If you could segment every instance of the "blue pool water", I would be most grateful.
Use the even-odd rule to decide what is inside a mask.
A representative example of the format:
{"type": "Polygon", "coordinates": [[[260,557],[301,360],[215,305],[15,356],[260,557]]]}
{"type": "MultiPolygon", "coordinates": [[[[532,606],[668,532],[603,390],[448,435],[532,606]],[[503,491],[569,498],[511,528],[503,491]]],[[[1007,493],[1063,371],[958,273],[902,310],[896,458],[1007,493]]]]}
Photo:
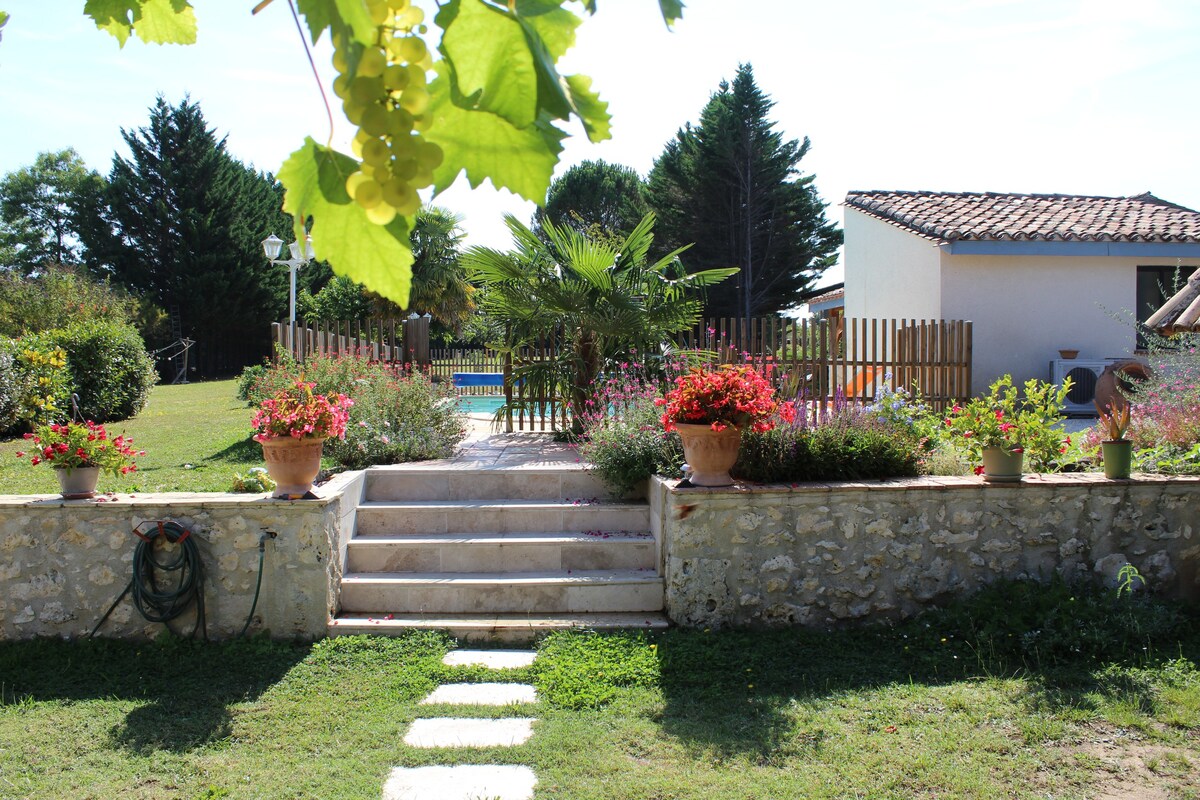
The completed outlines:
{"type": "Polygon", "coordinates": [[[458,399],[458,406],[462,412],[470,414],[493,414],[505,403],[502,395],[481,395],[479,396],[463,396],[458,399]]]}

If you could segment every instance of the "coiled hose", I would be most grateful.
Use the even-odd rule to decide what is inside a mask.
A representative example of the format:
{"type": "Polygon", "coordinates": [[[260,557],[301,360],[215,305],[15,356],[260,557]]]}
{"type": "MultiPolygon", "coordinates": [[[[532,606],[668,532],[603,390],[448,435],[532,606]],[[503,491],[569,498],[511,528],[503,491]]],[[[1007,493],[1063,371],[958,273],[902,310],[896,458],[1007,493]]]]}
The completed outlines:
{"type": "Polygon", "coordinates": [[[185,528],[173,521],[156,520],[143,523],[132,531],[140,539],[135,548],[132,564],[132,578],[89,635],[93,637],[115,608],[127,594],[132,594],[133,604],[147,621],[165,624],[179,617],[194,603],[196,608],[196,622],[189,636],[194,637],[198,631],[207,640],[203,586],[204,569],[195,540],[185,528]],[[178,547],[173,557],[160,561],[155,556],[155,540],[160,536],[178,547]],[[168,585],[159,578],[176,574],[176,579],[168,585]]]}

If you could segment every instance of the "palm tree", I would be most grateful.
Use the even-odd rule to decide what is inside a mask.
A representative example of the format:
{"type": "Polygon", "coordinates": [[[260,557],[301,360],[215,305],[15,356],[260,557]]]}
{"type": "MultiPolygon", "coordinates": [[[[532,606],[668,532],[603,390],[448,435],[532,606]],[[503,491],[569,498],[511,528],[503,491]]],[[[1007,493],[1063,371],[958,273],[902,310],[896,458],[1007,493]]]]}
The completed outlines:
{"type": "Polygon", "coordinates": [[[647,258],[653,239],[654,215],[648,213],[624,239],[592,235],[545,221],[541,231],[544,240],[510,214],[504,219],[514,239],[514,249],[506,253],[483,247],[469,248],[461,260],[470,277],[483,288],[481,306],[484,312],[506,321],[505,339],[489,344],[496,349],[514,355],[519,364],[515,375],[530,388],[530,396],[567,401],[573,416],[573,430],[581,430],[582,412],[592,395],[592,385],[605,366],[629,359],[631,353],[658,352],[672,334],[693,326],[702,309],[697,291],[738,272],[736,268],[712,269],[687,275],[678,257],[687,247],[680,248],[651,263],[647,258]],[[557,345],[547,359],[520,363],[521,349],[547,334],[557,336],[557,345]]]}

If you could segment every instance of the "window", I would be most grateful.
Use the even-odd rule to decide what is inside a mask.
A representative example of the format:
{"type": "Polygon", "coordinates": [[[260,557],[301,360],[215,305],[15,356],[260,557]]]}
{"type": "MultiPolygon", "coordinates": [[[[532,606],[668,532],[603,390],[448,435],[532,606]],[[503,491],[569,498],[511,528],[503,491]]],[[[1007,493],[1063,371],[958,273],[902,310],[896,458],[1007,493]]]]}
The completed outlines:
{"type": "MultiPolygon", "coordinates": [[[[1143,323],[1152,315],[1173,295],[1184,285],[1197,268],[1186,266],[1138,266],[1136,286],[1136,318],[1139,323],[1143,323]]],[[[1145,349],[1147,344],[1139,326],[1137,337],[1137,349],[1145,349]]]]}

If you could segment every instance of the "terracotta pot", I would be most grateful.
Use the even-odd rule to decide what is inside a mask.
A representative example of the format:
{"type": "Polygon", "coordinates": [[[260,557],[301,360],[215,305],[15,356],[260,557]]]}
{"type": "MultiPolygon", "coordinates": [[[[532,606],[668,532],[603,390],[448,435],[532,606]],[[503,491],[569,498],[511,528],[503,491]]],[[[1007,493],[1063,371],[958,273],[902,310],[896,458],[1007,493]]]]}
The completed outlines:
{"type": "Polygon", "coordinates": [[[78,467],[71,469],[57,468],[53,470],[59,481],[61,494],[64,499],[87,499],[95,496],[100,472],[99,467],[78,467]]]}
{"type": "Polygon", "coordinates": [[[273,497],[298,500],[310,491],[319,472],[324,438],[307,437],[299,439],[282,435],[261,441],[267,471],[277,485],[273,497]]]}
{"type": "Polygon", "coordinates": [[[691,424],[676,424],[681,437],[686,461],[692,468],[691,483],[698,486],[715,487],[732,485],[734,481],[728,472],[737,461],[741,438],[741,428],[730,426],[720,431],[714,431],[709,425],[691,424]]]}
{"type": "Polygon", "coordinates": [[[1058,352],[1062,360],[1073,360],[1079,355],[1079,349],[1060,349],[1058,352]]]}
{"type": "Polygon", "coordinates": [[[984,472],[984,480],[991,482],[1020,482],[1022,475],[1023,452],[1015,452],[999,447],[985,447],[982,452],[984,472]]]}
{"type": "Polygon", "coordinates": [[[1131,440],[1106,440],[1101,442],[1103,466],[1106,479],[1130,479],[1132,468],[1132,458],[1133,450],[1131,440]]]}

